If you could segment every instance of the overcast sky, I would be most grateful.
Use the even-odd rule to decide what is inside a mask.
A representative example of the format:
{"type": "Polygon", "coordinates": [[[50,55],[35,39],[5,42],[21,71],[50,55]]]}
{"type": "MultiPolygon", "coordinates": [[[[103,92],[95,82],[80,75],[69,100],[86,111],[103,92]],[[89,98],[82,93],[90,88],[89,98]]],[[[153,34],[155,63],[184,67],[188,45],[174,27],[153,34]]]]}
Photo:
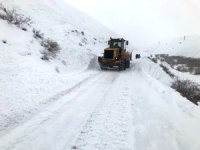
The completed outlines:
{"type": "Polygon", "coordinates": [[[132,43],[138,47],[144,47],[153,42],[157,42],[163,39],[177,37],[186,35],[191,34],[200,34],[200,0],[66,0],[67,2],[93,17],[94,18],[120,35],[129,39],[132,43]]]}

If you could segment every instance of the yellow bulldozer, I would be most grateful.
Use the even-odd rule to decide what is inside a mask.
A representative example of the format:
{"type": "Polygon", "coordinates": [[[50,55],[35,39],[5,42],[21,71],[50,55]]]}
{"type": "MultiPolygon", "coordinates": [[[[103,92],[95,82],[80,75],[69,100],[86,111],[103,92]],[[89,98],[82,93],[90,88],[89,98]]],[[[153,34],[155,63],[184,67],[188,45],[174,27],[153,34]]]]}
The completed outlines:
{"type": "Polygon", "coordinates": [[[121,71],[124,70],[125,70],[130,67],[130,62],[132,59],[132,53],[128,52],[126,48],[129,43],[129,42],[123,39],[124,38],[120,38],[114,39],[110,38],[110,40],[108,42],[109,47],[105,49],[104,50],[103,56],[99,56],[98,59],[99,64],[101,69],[104,70],[109,69],[116,68],[121,71]]]}

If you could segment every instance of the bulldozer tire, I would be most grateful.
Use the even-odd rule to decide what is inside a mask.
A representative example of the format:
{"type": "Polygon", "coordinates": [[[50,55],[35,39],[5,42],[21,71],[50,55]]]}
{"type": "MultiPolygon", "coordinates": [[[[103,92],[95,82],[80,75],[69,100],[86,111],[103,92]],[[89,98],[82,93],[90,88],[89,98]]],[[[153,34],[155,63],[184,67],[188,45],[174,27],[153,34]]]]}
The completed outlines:
{"type": "Polygon", "coordinates": [[[130,68],[130,61],[126,61],[126,67],[129,68],[130,68]]]}
{"type": "Polygon", "coordinates": [[[126,70],[126,61],[127,60],[123,59],[120,61],[119,70],[119,71],[126,70]]]}
{"type": "Polygon", "coordinates": [[[105,70],[105,68],[101,66],[101,68],[100,66],[101,70],[105,70]]]}

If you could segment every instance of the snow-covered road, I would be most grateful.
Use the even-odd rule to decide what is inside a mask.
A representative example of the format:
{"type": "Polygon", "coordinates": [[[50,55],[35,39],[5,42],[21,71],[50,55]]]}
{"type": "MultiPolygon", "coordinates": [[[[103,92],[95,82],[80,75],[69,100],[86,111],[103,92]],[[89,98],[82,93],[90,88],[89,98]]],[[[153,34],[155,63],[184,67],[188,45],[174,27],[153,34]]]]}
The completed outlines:
{"type": "Polygon", "coordinates": [[[62,97],[43,111],[33,117],[28,121],[12,130],[7,134],[0,138],[0,150],[68,150],[72,149],[87,150],[164,150],[198,150],[200,147],[200,132],[198,129],[200,125],[200,114],[199,110],[196,106],[190,105],[188,101],[184,102],[181,96],[168,87],[162,84],[147,74],[143,69],[140,60],[130,69],[124,72],[110,71],[97,71],[97,74],[92,76],[88,79],[81,82],[65,93],[66,95],[62,97]],[[184,103],[188,103],[189,107],[185,107],[184,103]]]}

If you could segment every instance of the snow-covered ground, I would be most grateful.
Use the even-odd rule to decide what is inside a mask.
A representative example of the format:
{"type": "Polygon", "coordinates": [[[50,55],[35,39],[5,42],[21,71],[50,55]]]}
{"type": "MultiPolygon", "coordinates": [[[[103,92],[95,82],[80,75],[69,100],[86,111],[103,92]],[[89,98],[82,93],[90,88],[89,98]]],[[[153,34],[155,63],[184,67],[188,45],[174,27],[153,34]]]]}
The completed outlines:
{"type": "Polygon", "coordinates": [[[42,1],[36,0],[0,0],[0,2],[8,9],[16,8],[17,12],[31,18],[34,23],[30,26],[24,26],[29,31],[24,31],[14,25],[8,23],[4,20],[0,20],[0,71],[1,69],[0,78],[0,135],[6,132],[5,129],[11,128],[17,124],[24,121],[35,113],[41,110],[42,106],[51,104],[51,97],[53,97],[62,91],[66,90],[92,74],[93,74],[91,70],[93,66],[90,64],[90,60],[97,61],[93,59],[97,54],[101,53],[103,48],[106,47],[106,41],[110,36],[114,35],[111,31],[100,24],[91,18],[68,5],[63,1],[46,0],[42,1]],[[40,44],[41,40],[34,38],[32,30],[34,29],[39,30],[44,34],[44,38],[48,38],[55,41],[60,45],[61,49],[56,58],[49,61],[45,61],[41,60],[43,50],[45,49],[40,44]],[[88,70],[92,73],[83,73],[88,70]],[[6,40],[6,44],[2,42],[6,40]]]}
{"type": "MultiPolygon", "coordinates": [[[[135,149],[142,150],[157,150],[161,149],[168,150],[189,150],[187,149],[198,150],[200,147],[200,132],[199,128],[200,122],[200,111],[198,107],[186,100],[173,90],[166,85],[154,78],[153,74],[149,75],[143,64],[146,59],[135,62],[131,69],[123,72],[104,71],[106,72],[96,71],[96,75],[89,76],[88,80],[84,80],[76,86],[62,94],[57,101],[50,105],[41,112],[28,120],[5,135],[1,137],[0,144],[0,149],[5,150],[9,149],[14,150],[59,150],[68,149],[93,150],[97,149],[104,150],[117,150],[122,149],[131,150],[135,149]]],[[[149,63],[151,68],[154,69],[151,63],[149,63]]]]}
{"type": "Polygon", "coordinates": [[[16,8],[18,12],[32,19],[34,23],[30,26],[25,26],[28,31],[24,31],[18,27],[0,19],[0,113],[0,150],[61,150],[76,149],[93,150],[97,149],[104,150],[119,150],[117,149],[131,150],[135,149],[140,150],[157,150],[161,149],[180,150],[189,149],[196,150],[200,150],[200,132],[198,129],[200,125],[200,111],[199,107],[192,104],[175,91],[170,88],[171,79],[160,67],[144,57],[138,61],[134,60],[130,69],[124,72],[112,71],[100,71],[97,64],[96,55],[100,55],[107,44],[107,40],[112,36],[117,35],[96,21],[62,1],[52,0],[0,0],[3,5],[9,9],[16,8]],[[61,49],[57,56],[49,61],[45,61],[41,59],[44,49],[41,45],[39,39],[35,39],[32,30],[36,29],[44,33],[44,37],[54,40],[60,45],[61,49]]]}

